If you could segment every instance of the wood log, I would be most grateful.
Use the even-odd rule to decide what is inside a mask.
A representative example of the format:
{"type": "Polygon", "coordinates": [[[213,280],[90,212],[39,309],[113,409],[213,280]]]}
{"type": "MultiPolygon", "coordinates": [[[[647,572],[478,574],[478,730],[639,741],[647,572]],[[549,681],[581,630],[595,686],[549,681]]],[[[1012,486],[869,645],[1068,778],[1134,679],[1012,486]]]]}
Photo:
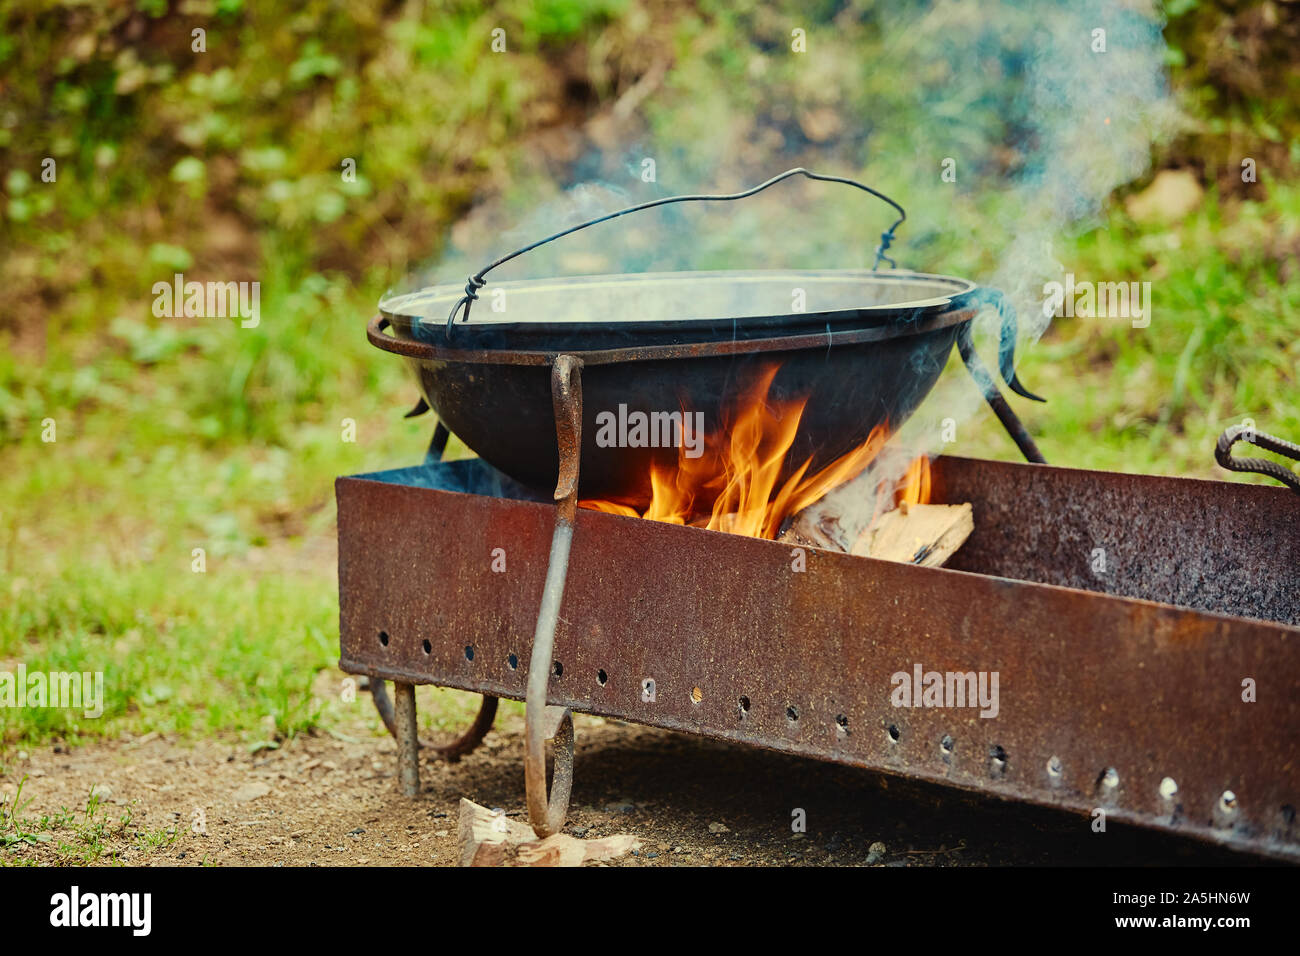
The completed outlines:
{"type": "Polygon", "coordinates": [[[863,473],[835,488],[797,513],[786,530],[777,540],[783,543],[849,552],[863,533],[884,513],[894,508],[893,491],[914,456],[909,452],[886,447],[863,473]]]}
{"type": "Polygon", "coordinates": [[[973,510],[970,503],[955,505],[903,503],[896,509],[887,513],[861,534],[850,550],[852,554],[931,567],[942,566],[974,531],[973,510]]]}
{"type": "Polygon", "coordinates": [[[460,852],[459,861],[461,866],[505,866],[507,846],[536,839],[530,826],[462,798],[460,804],[458,839],[460,852]]]}
{"type": "Polygon", "coordinates": [[[778,540],[786,545],[813,547],[928,566],[940,566],[959,548],[973,530],[973,513],[970,504],[946,505],[918,505],[894,507],[894,491],[912,459],[910,452],[887,449],[860,475],[838,487],[796,514],[778,540]]]}
{"type": "Polygon", "coordinates": [[[530,826],[462,798],[460,802],[460,814],[458,835],[460,866],[578,866],[584,863],[615,859],[640,846],[640,840],[629,834],[620,834],[595,840],[581,840],[567,834],[560,833],[538,840],[530,826]]]}

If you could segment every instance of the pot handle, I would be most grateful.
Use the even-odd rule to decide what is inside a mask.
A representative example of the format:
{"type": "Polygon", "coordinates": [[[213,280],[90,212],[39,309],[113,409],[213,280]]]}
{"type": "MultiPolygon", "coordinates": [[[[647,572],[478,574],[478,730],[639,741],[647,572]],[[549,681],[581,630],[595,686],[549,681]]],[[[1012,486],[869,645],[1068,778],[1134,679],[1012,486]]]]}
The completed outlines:
{"type": "Polygon", "coordinates": [[[783,180],[798,175],[814,180],[849,185],[875,196],[898,211],[898,217],[881,236],[880,245],[876,248],[873,270],[878,268],[882,260],[894,265],[894,260],[886,255],[894,237],[894,231],[906,220],[906,213],[901,205],[882,193],[853,179],[818,174],[798,166],[786,171],[750,189],[730,194],[690,194],[662,198],[631,206],[584,222],[556,233],[503,256],[468,278],[464,294],[453,306],[447,320],[447,335],[451,334],[456,315],[463,308],[462,322],[468,320],[472,302],[478,298],[478,290],[484,287],[486,274],[500,265],[543,245],[588,227],[635,212],[663,205],[692,201],[734,201],[752,196],[783,180]]]}
{"type": "Polygon", "coordinates": [[[1241,425],[1230,427],[1223,432],[1216,443],[1215,457],[1220,467],[1237,472],[1261,474],[1272,478],[1287,486],[1293,491],[1300,495],[1300,475],[1276,462],[1260,458],[1238,458],[1232,455],[1232,447],[1240,440],[1272,452],[1300,461],[1300,445],[1241,425]]]}

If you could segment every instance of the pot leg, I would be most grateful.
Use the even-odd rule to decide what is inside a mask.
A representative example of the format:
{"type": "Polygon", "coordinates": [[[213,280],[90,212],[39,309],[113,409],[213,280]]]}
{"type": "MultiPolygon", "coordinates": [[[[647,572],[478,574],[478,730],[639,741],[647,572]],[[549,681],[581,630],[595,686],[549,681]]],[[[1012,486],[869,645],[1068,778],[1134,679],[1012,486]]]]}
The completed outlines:
{"type": "Polygon", "coordinates": [[[449,762],[455,762],[475,749],[492,726],[497,712],[498,697],[483,694],[479,710],[474,721],[462,736],[448,744],[437,746],[421,741],[419,746],[431,749],[436,756],[449,762]]]}
{"type": "Polygon", "coordinates": [[[957,339],[959,354],[984,398],[1027,461],[1034,463],[1045,463],[1046,461],[1033,438],[1002,395],[975,350],[971,336],[970,323],[964,323],[959,328],[957,339]]]}
{"type": "Polygon", "coordinates": [[[395,714],[392,701],[388,694],[385,680],[371,677],[368,684],[372,699],[385,727],[392,737],[397,738],[397,730],[395,714]]]}

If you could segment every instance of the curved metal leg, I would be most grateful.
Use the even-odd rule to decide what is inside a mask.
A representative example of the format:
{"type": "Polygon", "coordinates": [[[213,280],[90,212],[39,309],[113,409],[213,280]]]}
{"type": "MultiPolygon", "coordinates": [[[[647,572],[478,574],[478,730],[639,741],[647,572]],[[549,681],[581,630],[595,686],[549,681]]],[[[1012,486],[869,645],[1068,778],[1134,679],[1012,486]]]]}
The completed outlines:
{"type": "MultiPolygon", "coordinates": [[[[461,736],[447,744],[436,745],[428,741],[417,740],[417,747],[431,752],[435,757],[453,762],[473,751],[492,727],[498,707],[498,698],[490,695],[483,695],[479,710],[472,724],[461,736]]],[[[386,728],[395,739],[399,736],[395,709],[386,687],[386,682],[381,679],[371,678],[369,684],[372,698],[386,728]]]]}
{"type": "Polygon", "coordinates": [[[539,739],[534,739],[532,726],[527,727],[525,772],[526,792],[530,818],[535,833],[541,838],[559,832],[565,822],[572,788],[575,733],[571,713],[567,708],[547,707],[539,739]],[[553,739],[553,773],[548,796],[544,745],[546,739],[553,739]],[[540,759],[530,759],[536,754],[540,759]]]}
{"type": "MultiPolygon", "coordinates": [[[[956,340],[960,356],[986,401],[1028,462],[1035,463],[1047,463],[1033,438],[997,388],[992,378],[975,351],[971,336],[970,323],[965,323],[959,327],[956,340]]],[[[1016,388],[1018,393],[1043,401],[1020,388],[1016,388]]]]}
{"type": "Polygon", "coordinates": [[[526,792],[530,821],[536,834],[543,838],[559,831],[566,818],[572,782],[574,733],[571,713],[567,709],[547,705],[547,686],[551,675],[554,639],[568,567],[577,506],[579,456],[581,447],[581,362],[575,356],[559,355],[552,369],[552,388],[560,464],[555,498],[557,509],[545,587],[534,634],[525,699],[526,738],[525,767],[526,792]],[[549,795],[546,782],[545,741],[553,738],[555,745],[554,775],[549,795]]]}
{"type": "Polygon", "coordinates": [[[392,737],[396,738],[397,730],[393,705],[392,701],[388,694],[385,680],[370,677],[368,686],[374,703],[383,723],[392,737]]]}

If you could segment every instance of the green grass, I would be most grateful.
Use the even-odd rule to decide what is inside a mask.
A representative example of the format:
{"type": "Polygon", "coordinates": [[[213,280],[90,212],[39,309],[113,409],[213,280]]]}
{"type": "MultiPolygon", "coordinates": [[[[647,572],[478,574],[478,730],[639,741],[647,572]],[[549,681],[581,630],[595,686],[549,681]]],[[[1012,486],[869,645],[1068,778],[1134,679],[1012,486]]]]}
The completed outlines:
{"type": "Polygon", "coordinates": [[[31,801],[22,797],[27,778],[18,781],[13,799],[0,793],[0,866],[31,866],[43,863],[62,866],[102,864],[119,865],[123,862],[111,845],[119,845],[124,841],[134,847],[140,856],[165,850],[175,842],[179,834],[174,826],[148,830],[135,825],[132,804],[125,804],[115,818],[93,788],[81,810],[70,810],[64,807],[53,813],[30,815],[26,813],[31,801]],[[43,848],[44,855],[33,855],[32,847],[43,848]]]}
{"type": "Polygon", "coordinates": [[[41,640],[24,645],[7,640],[3,656],[22,659],[30,671],[103,671],[106,689],[104,714],[96,720],[67,709],[23,707],[7,730],[17,729],[30,741],[143,728],[177,733],[255,730],[264,716],[272,717],[277,734],[287,735],[314,724],[321,709],[310,702],[311,683],[317,671],[337,658],[335,601],[318,580],[279,575],[253,576],[245,568],[233,573],[215,559],[206,574],[193,574],[182,556],[173,572],[117,568],[106,562],[37,582],[25,582],[2,621],[6,633],[41,640]]]}
{"type": "Polygon", "coordinates": [[[1300,434],[1300,289],[1295,274],[1300,238],[1300,185],[1278,185],[1266,202],[1221,205],[1212,196],[1202,209],[1175,227],[1139,229],[1121,212],[1114,213],[1106,227],[1082,235],[1062,260],[1081,279],[1150,278],[1154,303],[1150,328],[1136,329],[1122,319],[1057,319],[1042,342],[1025,352],[1021,378],[1053,400],[1025,411],[1025,419],[1040,436],[1048,459],[1075,466],[1227,478],[1213,461],[1214,441],[1225,427],[1251,417],[1259,429],[1294,438],[1300,434]]]}
{"type": "MultiPolygon", "coordinates": [[[[0,669],[104,672],[105,712],[93,720],[74,710],[30,708],[0,710],[0,743],[8,746],[156,731],[183,735],[238,734],[256,746],[320,726],[323,717],[342,713],[337,693],[320,700],[312,691],[318,673],[337,662],[337,595],[329,549],[334,527],[333,477],[418,462],[427,441],[428,420],[402,420],[416,393],[401,363],[374,352],[361,330],[380,293],[312,275],[290,290],[288,280],[268,283],[261,326],[246,330],[224,320],[113,319],[87,362],[77,349],[54,349],[40,368],[7,353],[0,362],[0,396],[15,433],[3,450],[0,497],[21,504],[0,514],[0,669]],[[54,418],[56,441],[41,441],[42,420],[54,418]],[[195,549],[203,549],[202,571],[196,571],[195,549]]],[[[453,725],[467,709],[458,698],[438,697],[445,703],[423,715],[426,727],[453,725]]],[[[71,329],[86,325],[91,317],[68,312],[59,318],[71,329]]]]}

